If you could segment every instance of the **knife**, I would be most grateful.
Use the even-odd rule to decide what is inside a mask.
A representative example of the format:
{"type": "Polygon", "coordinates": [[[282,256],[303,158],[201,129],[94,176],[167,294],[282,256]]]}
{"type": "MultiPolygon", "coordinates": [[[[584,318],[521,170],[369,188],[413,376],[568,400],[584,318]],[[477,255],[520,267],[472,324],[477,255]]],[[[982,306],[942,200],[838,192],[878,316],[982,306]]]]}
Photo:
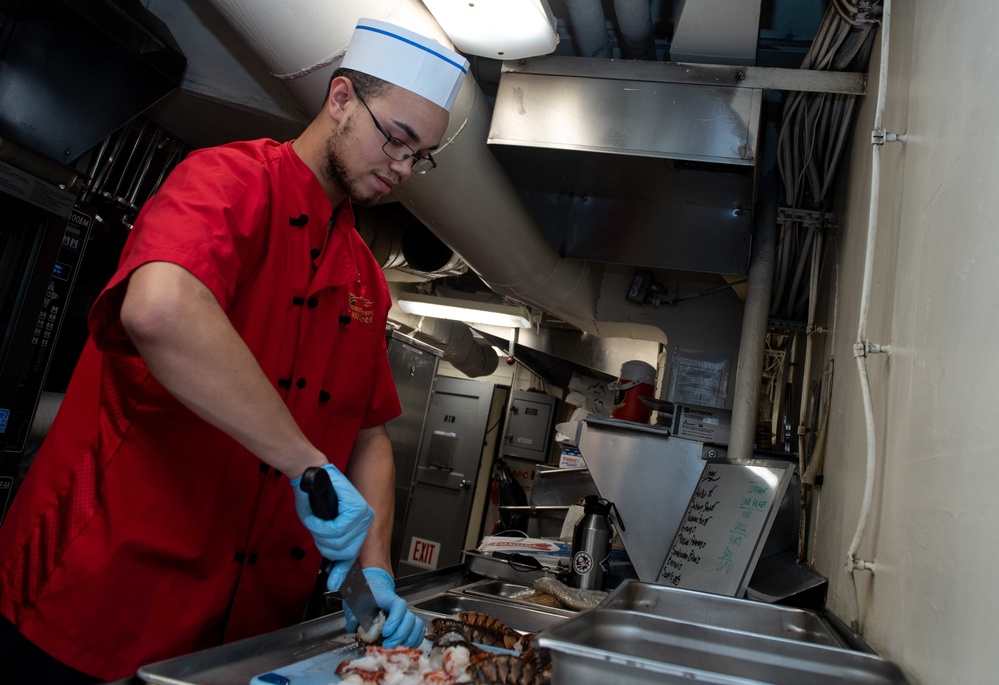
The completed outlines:
{"type": "MultiPolygon", "coordinates": [[[[339,590],[344,601],[365,631],[370,631],[372,626],[378,618],[380,611],[361,568],[359,559],[354,559],[339,590]]],[[[314,515],[325,520],[334,520],[338,513],[338,499],[328,473],[323,468],[310,467],[303,473],[300,484],[301,489],[309,495],[310,506],[314,515]]],[[[330,560],[324,559],[317,585],[321,582],[322,588],[326,588],[326,581],[333,564],[330,560]]]]}

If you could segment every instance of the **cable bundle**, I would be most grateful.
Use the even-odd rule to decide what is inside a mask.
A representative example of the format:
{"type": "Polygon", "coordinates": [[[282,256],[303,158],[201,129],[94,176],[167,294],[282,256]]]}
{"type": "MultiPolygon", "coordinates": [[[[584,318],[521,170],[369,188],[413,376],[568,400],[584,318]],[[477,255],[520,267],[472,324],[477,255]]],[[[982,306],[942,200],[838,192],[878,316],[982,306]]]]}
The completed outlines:
{"type": "MultiPolygon", "coordinates": [[[[851,127],[857,100],[855,95],[793,92],[785,103],[778,143],[778,169],[783,185],[785,205],[793,209],[813,210],[821,216],[827,209],[835,173],[851,127]]],[[[831,0],[810,48],[801,65],[802,69],[840,71],[866,71],[875,32],[875,18],[880,14],[881,2],[859,2],[855,5],[848,0],[831,0]]],[[[817,247],[816,232],[821,230],[822,220],[807,221],[791,213],[780,220],[771,318],[800,321],[807,307],[809,294],[807,268],[817,247]]]]}

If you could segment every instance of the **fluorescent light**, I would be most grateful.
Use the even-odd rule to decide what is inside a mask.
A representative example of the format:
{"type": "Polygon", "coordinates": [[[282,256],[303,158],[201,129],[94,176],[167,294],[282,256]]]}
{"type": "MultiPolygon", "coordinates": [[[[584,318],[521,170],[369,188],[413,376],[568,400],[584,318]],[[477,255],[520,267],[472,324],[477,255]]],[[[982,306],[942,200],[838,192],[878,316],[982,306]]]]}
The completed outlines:
{"type": "Polygon", "coordinates": [[[559,41],[554,16],[546,0],[475,0],[471,3],[452,0],[424,0],[424,4],[430,11],[459,51],[469,54],[504,60],[525,58],[553,53],[559,41]]]}
{"type": "Polygon", "coordinates": [[[510,327],[531,328],[530,314],[525,307],[501,305],[417,294],[406,294],[400,296],[397,303],[404,312],[417,316],[422,316],[466,322],[510,327]]]}

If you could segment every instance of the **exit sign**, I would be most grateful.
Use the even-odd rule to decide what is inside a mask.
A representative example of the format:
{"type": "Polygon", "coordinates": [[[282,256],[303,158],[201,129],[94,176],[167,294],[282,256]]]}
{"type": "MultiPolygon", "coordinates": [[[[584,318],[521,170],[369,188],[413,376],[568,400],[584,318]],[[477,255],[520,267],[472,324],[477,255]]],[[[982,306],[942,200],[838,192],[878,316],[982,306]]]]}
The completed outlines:
{"type": "Polygon", "coordinates": [[[413,537],[410,544],[408,559],[405,560],[410,564],[420,567],[435,570],[437,567],[441,543],[424,539],[413,537]]]}

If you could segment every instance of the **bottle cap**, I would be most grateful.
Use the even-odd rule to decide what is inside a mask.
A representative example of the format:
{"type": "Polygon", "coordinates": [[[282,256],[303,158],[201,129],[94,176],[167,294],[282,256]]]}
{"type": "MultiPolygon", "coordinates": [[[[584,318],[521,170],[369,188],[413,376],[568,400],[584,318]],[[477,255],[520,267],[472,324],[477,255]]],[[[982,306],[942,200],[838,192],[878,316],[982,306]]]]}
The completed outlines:
{"type": "Polygon", "coordinates": [[[606,516],[610,515],[612,505],[609,501],[594,495],[589,495],[584,498],[584,514],[593,514],[606,516]]]}

